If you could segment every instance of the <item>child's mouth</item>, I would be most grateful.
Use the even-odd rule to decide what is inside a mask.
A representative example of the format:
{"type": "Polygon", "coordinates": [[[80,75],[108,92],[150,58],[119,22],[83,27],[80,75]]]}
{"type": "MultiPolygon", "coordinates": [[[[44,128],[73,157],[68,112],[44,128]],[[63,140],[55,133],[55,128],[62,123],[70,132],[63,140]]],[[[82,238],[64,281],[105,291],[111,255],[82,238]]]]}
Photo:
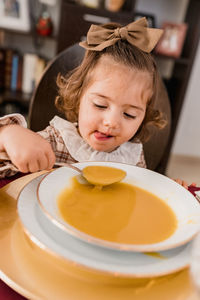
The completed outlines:
{"type": "Polygon", "coordinates": [[[94,135],[97,140],[106,140],[112,138],[110,137],[114,137],[112,135],[108,135],[104,133],[97,131],[96,132],[95,130],[94,135]]]}

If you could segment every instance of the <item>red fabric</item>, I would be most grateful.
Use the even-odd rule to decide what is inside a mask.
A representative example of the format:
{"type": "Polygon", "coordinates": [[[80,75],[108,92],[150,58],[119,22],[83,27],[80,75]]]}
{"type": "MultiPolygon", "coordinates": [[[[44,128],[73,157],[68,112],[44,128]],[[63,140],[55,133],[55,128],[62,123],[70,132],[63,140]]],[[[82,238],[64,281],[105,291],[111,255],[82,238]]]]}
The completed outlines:
{"type": "Polygon", "coordinates": [[[25,298],[16,292],[7,285],[2,281],[0,279],[0,299],[5,300],[25,300],[28,298],[25,298]]]}
{"type": "Polygon", "coordinates": [[[200,191],[200,187],[193,186],[189,186],[188,189],[195,197],[195,191],[200,191]]]}
{"type": "Polygon", "coordinates": [[[0,179],[0,188],[1,188],[7,184],[15,180],[16,179],[21,177],[27,175],[26,173],[17,173],[16,175],[9,177],[5,177],[7,178],[0,179]]]}

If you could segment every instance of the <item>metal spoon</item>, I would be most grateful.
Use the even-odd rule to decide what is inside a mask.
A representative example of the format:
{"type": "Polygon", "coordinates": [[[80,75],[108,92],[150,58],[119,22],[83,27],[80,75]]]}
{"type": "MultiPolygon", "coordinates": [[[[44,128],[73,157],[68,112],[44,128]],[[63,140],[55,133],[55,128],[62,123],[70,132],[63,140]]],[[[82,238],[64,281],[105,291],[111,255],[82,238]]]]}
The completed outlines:
{"type": "MultiPolygon", "coordinates": [[[[94,185],[100,186],[104,186],[119,182],[120,181],[126,176],[126,172],[120,169],[110,167],[102,166],[88,166],[86,167],[82,170],[75,166],[71,164],[59,162],[57,162],[53,165],[60,167],[64,166],[69,167],[75,170],[81,174],[83,178],[84,178],[90,183],[94,185]],[[98,173],[96,176],[95,169],[96,168],[98,168],[98,173]]],[[[6,152],[0,152],[0,160],[10,160],[6,152]]]]}
{"type": "Polygon", "coordinates": [[[119,182],[120,181],[126,176],[126,172],[120,169],[104,166],[94,166],[96,165],[91,166],[87,166],[82,170],[78,168],[73,165],[65,163],[57,163],[54,165],[61,166],[66,166],[74,169],[77,171],[90,183],[97,186],[104,186],[119,182]]]}

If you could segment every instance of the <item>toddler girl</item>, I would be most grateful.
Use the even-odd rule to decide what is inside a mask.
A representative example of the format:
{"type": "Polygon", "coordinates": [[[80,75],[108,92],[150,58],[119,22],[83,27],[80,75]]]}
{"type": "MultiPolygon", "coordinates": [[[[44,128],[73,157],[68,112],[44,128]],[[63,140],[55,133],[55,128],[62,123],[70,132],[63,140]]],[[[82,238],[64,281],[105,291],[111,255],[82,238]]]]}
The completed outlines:
{"type": "Polygon", "coordinates": [[[92,25],[87,36],[87,41],[79,43],[87,50],[81,65],[65,78],[58,76],[57,82],[59,89],[59,94],[56,100],[56,107],[65,114],[67,120],[55,116],[46,129],[37,133],[33,132],[26,128],[25,120],[21,115],[15,114],[1,118],[0,139],[0,151],[6,151],[11,161],[3,161],[0,169],[1,177],[10,176],[18,171],[25,172],[34,172],[45,169],[51,169],[56,161],[72,163],[86,161],[113,161],[126,163],[138,166],[146,167],[143,153],[142,142],[148,137],[147,124],[151,122],[159,128],[163,128],[166,122],[160,112],[153,109],[158,77],[156,65],[150,53],[160,38],[163,30],[147,28],[147,19],[143,18],[124,27],[117,24],[109,24],[98,26],[92,25]]]}

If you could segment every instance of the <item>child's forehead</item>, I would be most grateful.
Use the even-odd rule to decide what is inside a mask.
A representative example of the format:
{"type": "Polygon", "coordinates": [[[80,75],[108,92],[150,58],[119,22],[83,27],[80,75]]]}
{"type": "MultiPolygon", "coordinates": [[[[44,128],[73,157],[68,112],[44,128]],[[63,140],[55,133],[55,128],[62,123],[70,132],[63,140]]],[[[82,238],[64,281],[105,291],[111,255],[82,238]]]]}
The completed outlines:
{"type": "Polygon", "coordinates": [[[118,62],[110,56],[108,55],[103,55],[99,60],[98,62],[90,74],[91,76],[91,81],[93,81],[93,83],[96,79],[97,81],[117,77],[119,78],[119,81],[128,80],[129,82],[132,81],[136,81],[140,82],[142,81],[145,85],[149,87],[152,86],[152,77],[150,73],[148,71],[144,70],[140,70],[134,67],[127,65],[122,62],[118,62]]]}
{"type": "Polygon", "coordinates": [[[102,98],[115,100],[123,103],[127,103],[133,100],[143,103],[147,103],[148,99],[150,99],[152,95],[152,81],[148,72],[143,71],[132,68],[124,64],[120,63],[116,63],[115,60],[106,58],[101,59],[94,69],[91,75],[87,89],[87,93],[93,96],[96,95],[101,95],[102,98]]]}
{"type": "Polygon", "coordinates": [[[133,74],[142,75],[146,75],[147,79],[148,78],[150,74],[147,70],[143,69],[139,70],[139,69],[135,67],[124,63],[125,62],[119,61],[118,61],[111,56],[109,55],[102,55],[98,61],[95,67],[94,66],[94,71],[98,72],[100,69],[101,71],[103,70],[104,72],[115,71],[119,70],[121,72],[127,73],[127,71],[133,72],[133,74]]]}
{"type": "Polygon", "coordinates": [[[104,55],[106,54],[102,55],[99,59],[97,64],[95,68],[97,69],[103,67],[106,69],[104,70],[109,70],[111,68],[126,68],[124,69],[130,68],[130,69],[132,68],[127,65],[126,65],[120,61],[118,61],[115,59],[110,55],[104,55]]]}

